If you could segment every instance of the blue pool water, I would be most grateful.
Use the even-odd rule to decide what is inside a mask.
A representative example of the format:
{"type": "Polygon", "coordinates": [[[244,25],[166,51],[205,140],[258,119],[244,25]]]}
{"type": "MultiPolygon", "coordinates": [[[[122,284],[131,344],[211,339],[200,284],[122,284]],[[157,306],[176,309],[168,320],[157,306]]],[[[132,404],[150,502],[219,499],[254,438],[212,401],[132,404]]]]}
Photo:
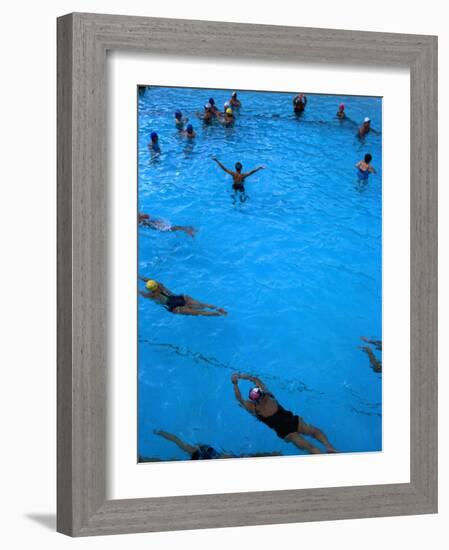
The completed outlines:
{"type": "MultiPolygon", "coordinates": [[[[347,115],[358,124],[368,115],[374,129],[381,131],[381,98],[308,95],[307,109],[300,119],[293,116],[291,93],[239,92],[242,106],[231,129],[217,123],[205,127],[195,116],[212,95],[220,109],[231,94],[227,91],[165,88],[148,88],[138,99],[138,210],[177,225],[191,225],[199,230],[194,239],[181,232],[161,232],[141,227],[138,234],[139,274],[159,281],[174,292],[225,308],[230,314],[226,317],[195,317],[172,314],[149,299],[139,297],[138,308],[138,456],[166,460],[190,458],[182,450],[152,432],[161,428],[192,444],[201,442],[238,455],[278,451],[285,455],[302,454],[297,448],[278,438],[275,433],[237,405],[229,378],[235,370],[260,376],[283,406],[324,430],[333,445],[343,453],[381,450],[381,376],[370,369],[368,357],[359,349],[361,335],[381,338],[381,253],[382,199],[381,135],[370,133],[362,144],[356,137],[357,125],[336,119],[337,106],[344,101],[347,115]],[[213,154],[231,169],[238,160],[246,171],[264,163],[269,167],[247,179],[247,202],[233,200],[231,178],[210,159],[213,154]],[[181,136],[174,126],[174,111],[179,108],[191,120],[198,134],[193,143],[181,136]],[[370,151],[377,174],[371,174],[367,182],[359,182],[354,165],[370,151]],[[151,131],[158,131],[162,155],[152,159],[148,147],[151,131]]],[[[246,399],[250,384],[241,382],[242,393],[246,399]]]]}

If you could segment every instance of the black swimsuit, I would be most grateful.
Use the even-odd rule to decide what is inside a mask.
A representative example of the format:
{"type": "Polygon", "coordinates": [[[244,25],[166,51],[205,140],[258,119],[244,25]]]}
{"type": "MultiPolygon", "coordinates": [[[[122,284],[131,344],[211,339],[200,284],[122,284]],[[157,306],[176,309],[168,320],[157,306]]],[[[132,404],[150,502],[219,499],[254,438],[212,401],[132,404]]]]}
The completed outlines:
{"type": "Polygon", "coordinates": [[[234,183],[233,186],[233,190],[243,192],[245,191],[244,184],[242,183],[234,183]]]}
{"type": "Polygon", "coordinates": [[[179,307],[183,307],[187,304],[183,295],[167,295],[162,293],[163,296],[166,297],[166,301],[165,304],[164,304],[168,311],[173,312],[174,309],[179,307]]]}
{"type": "Polygon", "coordinates": [[[283,439],[290,434],[298,431],[299,417],[291,412],[286,410],[280,405],[278,403],[278,410],[272,415],[268,417],[264,417],[258,414],[257,408],[255,412],[257,418],[275,431],[278,436],[283,439]]]}

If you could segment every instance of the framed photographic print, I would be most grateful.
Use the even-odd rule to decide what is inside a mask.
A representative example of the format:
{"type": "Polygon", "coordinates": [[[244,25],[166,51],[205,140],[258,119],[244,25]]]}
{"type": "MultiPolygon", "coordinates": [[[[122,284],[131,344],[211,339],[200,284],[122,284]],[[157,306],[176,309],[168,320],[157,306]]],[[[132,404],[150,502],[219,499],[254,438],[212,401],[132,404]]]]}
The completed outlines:
{"type": "Polygon", "coordinates": [[[58,531],[74,536],[250,525],[436,512],[437,506],[437,279],[437,148],[437,62],[436,37],[70,13],[58,20],[58,531]]]}

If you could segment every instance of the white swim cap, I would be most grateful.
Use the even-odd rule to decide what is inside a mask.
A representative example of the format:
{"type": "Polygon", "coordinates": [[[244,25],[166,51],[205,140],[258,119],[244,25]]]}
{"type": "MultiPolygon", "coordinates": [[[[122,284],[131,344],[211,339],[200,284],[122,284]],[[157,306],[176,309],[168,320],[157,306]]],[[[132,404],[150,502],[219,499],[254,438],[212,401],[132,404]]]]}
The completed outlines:
{"type": "Polygon", "coordinates": [[[370,118],[369,117],[365,117],[364,122],[365,123],[370,122],[370,118]]]}

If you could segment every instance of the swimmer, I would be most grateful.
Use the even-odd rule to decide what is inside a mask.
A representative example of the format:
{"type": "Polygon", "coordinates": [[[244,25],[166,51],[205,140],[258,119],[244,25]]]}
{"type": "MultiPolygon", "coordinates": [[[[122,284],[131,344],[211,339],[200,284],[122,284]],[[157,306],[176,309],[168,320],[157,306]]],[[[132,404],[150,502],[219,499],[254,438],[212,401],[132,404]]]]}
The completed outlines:
{"type": "Polygon", "coordinates": [[[151,140],[148,146],[151,152],[156,154],[160,154],[161,152],[159,144],[158,134],[157,133],[153,131],[150,136],[151,140]]]}
{"type": "Polygon", "coordinates": [[[369,117],[365,117],[362,126],[359,127],[357,135],[358,138],[363,140],[363,139],[367,134],[371,132],[377,135],[380,135],[380,132],[376,130],[371,127],[371,121],[369,117]]]}
{"type": "MultiPolygon", "coordinates": [[[[202,444],[191,445],[183,441],[175,435],[161,430],[154,430],[154,434],[162,437],[165,439],[174,443],[182,450],[186,452],[190,456],[192,460],[219,459],[228,458],[238,458],[237,456],[229,453],[220,453],[210,446],[202,444]]],[[[276,456],[280,456],[281,452],[273,452],[269,453],[257,453],[242,455],[239,457],[257,457],[276,456]]]]}
{"type": "Polygon", "coordinates": [[[230,106],[235,108],[239,108],[241,107],[241,103],[239,99],[237,97],[237,92],[234,91],[231,96],[231,99],[229,100],[230,106]]]}
{"type": "MultiPolygon", "coordinates": [[[[378,373],[382,373],[382,361],[377,359],[369,346],[360,346],[360,349],[365,352],[368,356],[370,362],[370,366],[374,372],[378,373]]],[[[379,340],[372,340],[362,336],[361,340],[367,343],[375,346],[376,350],[382,351],[382,342],[379,340]]]]}
{"type": "Polygon", "coordinates": [[[222,114],[218,109],[215,103],[215,101],[213,97],[209,98],[209,102],[208,102],[211,107],[212,114],[217,117],[222,114]]]}
{"type": "Polygon", "coordinates": [[[194,299],[187,295],[176,295],[169,290],[161,283],[139,275],[139,279],[145,283],[146,291],[138,291],[143,297],[151,299],[165,307],[169,312],[177,314],[197,316],[226,316],[227,312],[222,308],[210,304],[202,303],[194,299]]]}
{"type": "Polygon", "coordinates": [[[267,167],[263,165],[258,167],[246,173],[242,173],[242,165],[239,161],[235,165],[235,172],[225,167],[216,157],[212,157],[212,160],[216,162],[225,172],[232,176],[233,180],[233,191],[243,193],[245,192],[244,182],[246,178],[259,171],[267,167]]]}
{"type": "Polygon", "coordinates": [[[147,214],[143,213],[138,213],[138,223],[140,226],[147,227],[163,232],[173,232],[180,231],[184,232],[190,236],[194,237],[198,230],[190,226],[182,226],[172,225],[166,222],[151,217],[147,214]]]}
{"type": "Polygon", "coordinates": [[[210,103],[209,103],[204,106],[204,113],[201,113],[197,112],[197,117],[201,119],[204,123],[208,124],[211,123],[214,116],[214,114],[212,110],[212,107],[210,103]]]}
{"type": "Polygon", "coordinates": [[[342,120],[345,118],[346,118],[345,110],[345,106],[343,103],[339,105],[339,108],[336,114],[337,117],[341,120],[342,120]]]}
{"type": "Polygon", "coordinates": [[[355,166],[358,170],[358,175],[360,180],[367,180],[369,175],[369,173],[376,173],[376,171],[374,167],[370,164],[372,159],[372,155],[368,153],[364,156],[364,160],[359,161],[355,166]]]}
{"type": "Polygon", "coordinates": [[[188,122],[188,118],[184,117],[183,116],[182,112],[179,110],[178,109],[175,113],[175,123],[176,127],[178,130],[182,130],[184,129],[184,125],[188,122]]]}
{"type": "Polygon", "coordinates": [[[296,114],[300,114],[304,111],[307,104],[307,97],[303,94],[301,93],[296,96],[293,100],[293,106],[295,115],[296,114]]]}
{"type": "Polygon", "coordinates": [[[188,124],[185,131],[184,129],[182,132],[182,135],[190,139],[195,138],[197,134],[196,133],[193,128],[192,124],[188,124]]]}
{"type": "Polygon", "coordinates": [[[214,448],[208,445],[199,444],[197,445],[191,445],[183,441],[175,435],[161,430],[154,430],[155,435],[161,436],[165,439],[174,443],[182,450],[186,452],[190,456],[191,460],[202,460],[209,459],[228,458],[232,458],[232,455],[217,452],[214,448]]]}
{"type": "Polygon", "coordinates": [[[301,435],[306,435],[310,436],[322,444],[328,453],[334,453],[338,451],[331,445],[323,431],[311,425],[305,423],[302,418],[285,409],[278,403],[273,394],[269,392],[264,383],[258,378],[245,374],[239,374],[235,373],[230,377],[234,388],[234,393],[237,400],[245,409],[259,420],[274,430],[279,437],[287,442],[293,443],[298,448],[306,451],[312,454],[320,454],[322,450],[308,441],[301,435]],[[249,391],[249,400],[244,400],[241,394],[238,384],[238,380],[247,380],[253,383],[254,387],[249,391]]]}
{"type": "Polygon", "coordinates": [[[223,116],[219,119],[222,124],[226,126],[230,126],[234,124],[235,120],[234,116],[233,111],[230,107],[228,107],[225,112],[223,116]]]}

